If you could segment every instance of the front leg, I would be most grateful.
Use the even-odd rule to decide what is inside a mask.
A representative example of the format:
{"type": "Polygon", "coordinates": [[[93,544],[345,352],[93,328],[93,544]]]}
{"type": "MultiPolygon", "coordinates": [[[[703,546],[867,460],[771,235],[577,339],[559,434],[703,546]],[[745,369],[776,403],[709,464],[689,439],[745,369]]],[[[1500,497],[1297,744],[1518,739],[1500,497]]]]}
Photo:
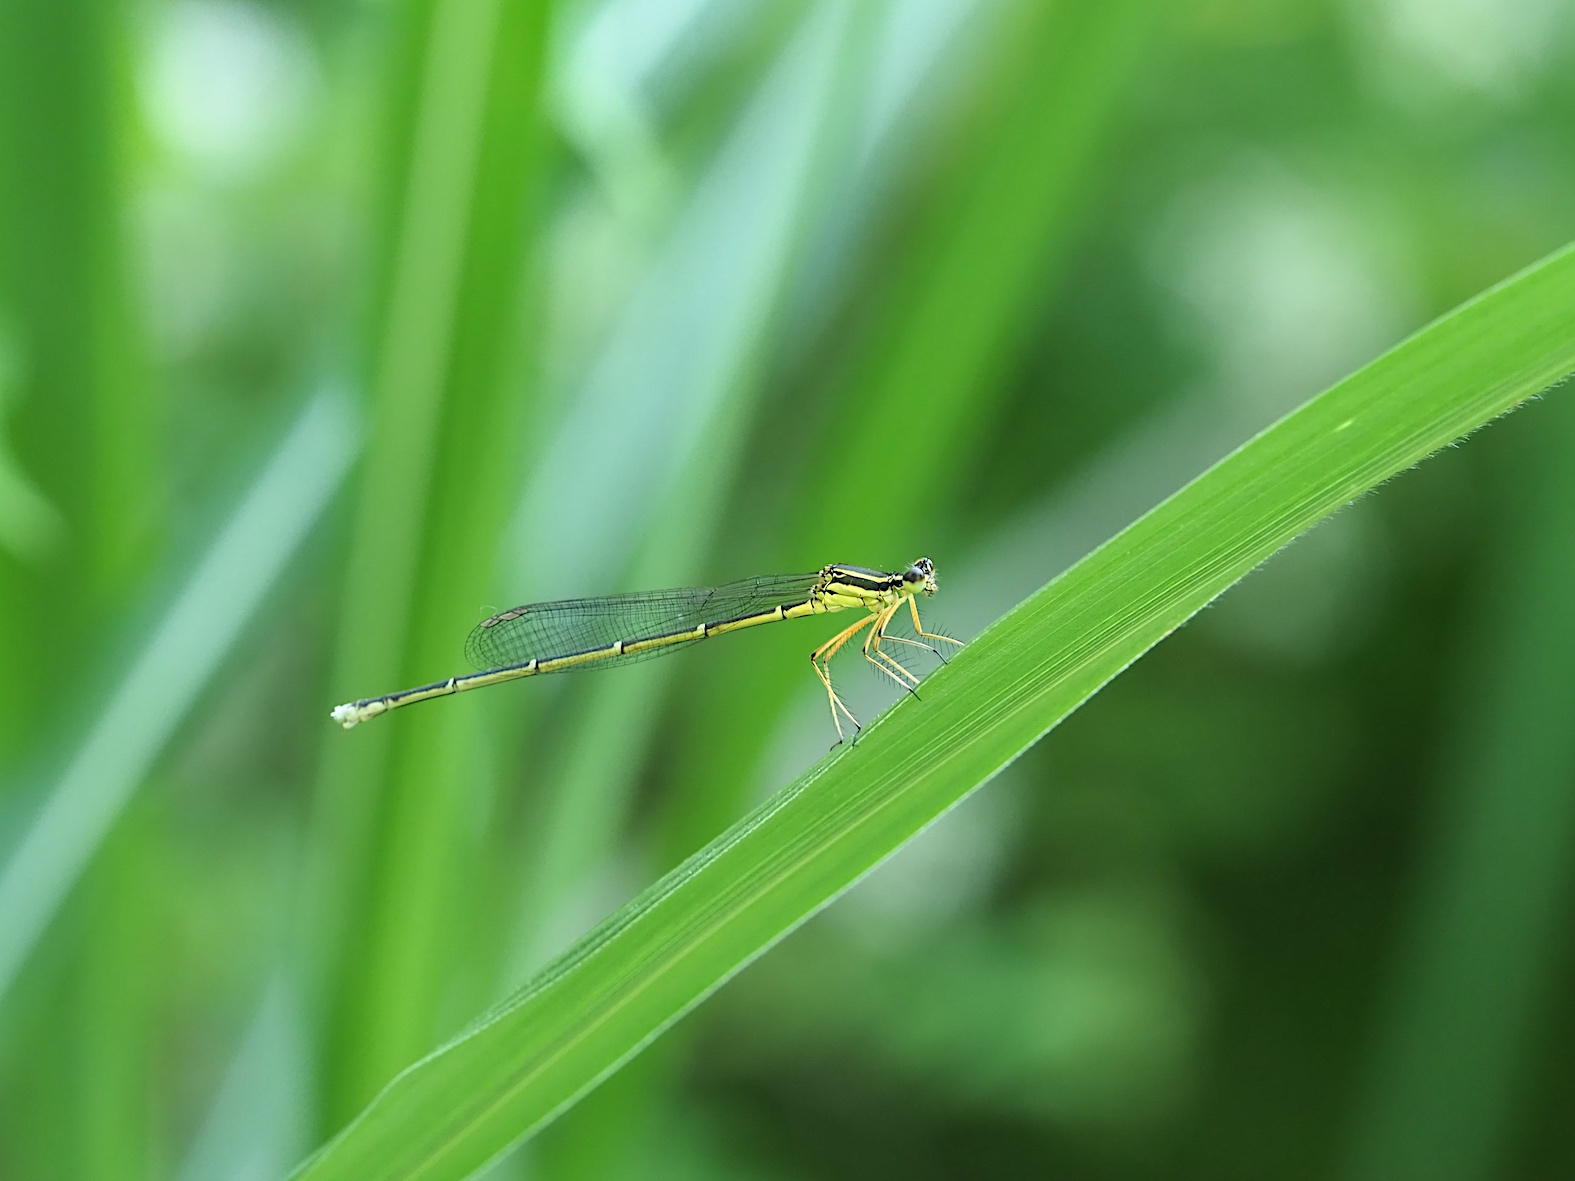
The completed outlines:
{"type": "MultiPolygon", "coordinates": [[[[923,629],[917,609],[915,598],[910,596],[907,600],[912,616],[913,624],[917,635],[925,639],[941,641],[959,647],[964,646],[963,642],[946,636],[927,632],[923,629]]],[[[938,650],[935,655],[940,656],[938,650]]],[[[944,663],[945,658],[941,657],[944,663]]]]}

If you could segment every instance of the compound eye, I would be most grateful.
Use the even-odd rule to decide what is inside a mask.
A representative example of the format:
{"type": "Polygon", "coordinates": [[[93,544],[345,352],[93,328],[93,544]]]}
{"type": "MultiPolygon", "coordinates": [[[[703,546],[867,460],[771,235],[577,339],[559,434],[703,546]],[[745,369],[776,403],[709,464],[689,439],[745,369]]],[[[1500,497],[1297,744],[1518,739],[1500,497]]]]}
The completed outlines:
{"type": "Polygon", "coordinates": [[[914,583],[922,581],[924,577],[923,573],[917,565],[905,571],[902,577],[905,582],[914,583]]]}

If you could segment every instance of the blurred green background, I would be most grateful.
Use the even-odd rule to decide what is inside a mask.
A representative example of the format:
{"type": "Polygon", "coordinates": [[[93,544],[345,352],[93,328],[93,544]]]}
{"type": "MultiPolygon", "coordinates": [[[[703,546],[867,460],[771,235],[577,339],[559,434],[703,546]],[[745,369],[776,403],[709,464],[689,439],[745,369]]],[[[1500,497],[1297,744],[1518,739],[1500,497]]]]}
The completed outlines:
{"type": "MultiPolygon", "coordinates": [[[[803,657],[829,626],[772,628],[614,674],[543,680],[434,704],[345,735],[327,722],[332,704],[462,672],[462,639],[479,617],[518,601],[932,556],[943,587],[928,616],[964,639],[1272,419],[1441,312],[1575,236],[1575,13],[1555,0],[563,0],[10,0],[0,7],[0,1178],[280,1177],[408,1065],[824,751],[833,734],[803,657]]],[[[1501,1177],[1575,1175],[1575,726],[1575,407],[1553,396],[1357,504],[1283,553],[490,1175],[513,1178],[1501,1177]]],[[[854,659],[839,667],[853,711],[870,718],[894,696],[854,659]]]]}

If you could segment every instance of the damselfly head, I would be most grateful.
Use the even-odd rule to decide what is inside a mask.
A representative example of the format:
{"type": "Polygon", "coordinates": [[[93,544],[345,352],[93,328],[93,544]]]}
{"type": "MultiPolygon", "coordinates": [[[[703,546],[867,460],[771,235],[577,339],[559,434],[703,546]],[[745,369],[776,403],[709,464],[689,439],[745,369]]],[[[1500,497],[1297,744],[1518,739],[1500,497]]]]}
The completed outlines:
{"type": "Polygon", "coordinates": [[[903,574],[904,582],[914,586],[915,591],[921,591],[927,596],[933,595],[938,588],[933,564],[928,558],[922,557],[912,564],[903,574]]]}

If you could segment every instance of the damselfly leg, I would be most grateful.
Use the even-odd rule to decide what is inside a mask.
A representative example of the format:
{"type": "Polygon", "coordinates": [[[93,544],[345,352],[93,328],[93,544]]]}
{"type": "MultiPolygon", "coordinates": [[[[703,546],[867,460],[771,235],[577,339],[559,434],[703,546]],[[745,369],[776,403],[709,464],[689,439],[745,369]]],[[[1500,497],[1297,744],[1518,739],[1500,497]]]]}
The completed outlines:
{"type": "Polygon", "coordinates": [[[915,647],[930,652],[945,663],[945,657],[940,650],[925,640],[935,640],[961,647],[961,642],[948,637],[924,631],[911,597],[880,606],[864,618],[839,632],[813,651],[810,658],[813,670],[827,691],[829,704],[838,734],[837,746],[847,739],[840,722],[844,717],[853,725],[855,742],[862,727],[834,689],[830,673],[830,660],[862,631],[869,628],[862,645],[862,656],[878,671],[917,698],[920,678],[882,648],[883,643],[890,642],[915,647]],[[888,629],[905,600],[913,615],[916,634],[922,639],[911,639],[890,634],[888,629]]]}
{"type": "Polygon", "coordinates": [[[866,640],[863,650],[866,659],[879,670],[895,681],[903,688],[916,696],[919,679],[889,654],[880,650],[881,642],[888,639],[897,640],[901,638],[887,635],[886,629],[901,603],[893,603],[875,615],[877,621],[866,640]]]}
{"type": "MultiPolygon", "coordinates": [[[[960,648],[964,646],[963,642],[947,636],[936,633],[929,633],[923,629],[915,601],[911,597],[907,600],[912,616],[913,624],[917,635],[925,639],[943,642],[960,648]]],[[[929,648],[946,664],[946,659],[936,648],[929,648]]]]}
{"type": "Polygon", "coordinates": [[[839,713],[847,718],[854,727],[855,739],[862,726],[847,708],[833,688],[830,675],[829,665],[830,659],[861,630],[872,625],[878,617],[877,613],[868,616],[838,633],[812,652],[810,658],[813,669],[827,691],[833,718],[839,737],[835,745],[839,745],[847,738],[841,727],[839,713]]]}

